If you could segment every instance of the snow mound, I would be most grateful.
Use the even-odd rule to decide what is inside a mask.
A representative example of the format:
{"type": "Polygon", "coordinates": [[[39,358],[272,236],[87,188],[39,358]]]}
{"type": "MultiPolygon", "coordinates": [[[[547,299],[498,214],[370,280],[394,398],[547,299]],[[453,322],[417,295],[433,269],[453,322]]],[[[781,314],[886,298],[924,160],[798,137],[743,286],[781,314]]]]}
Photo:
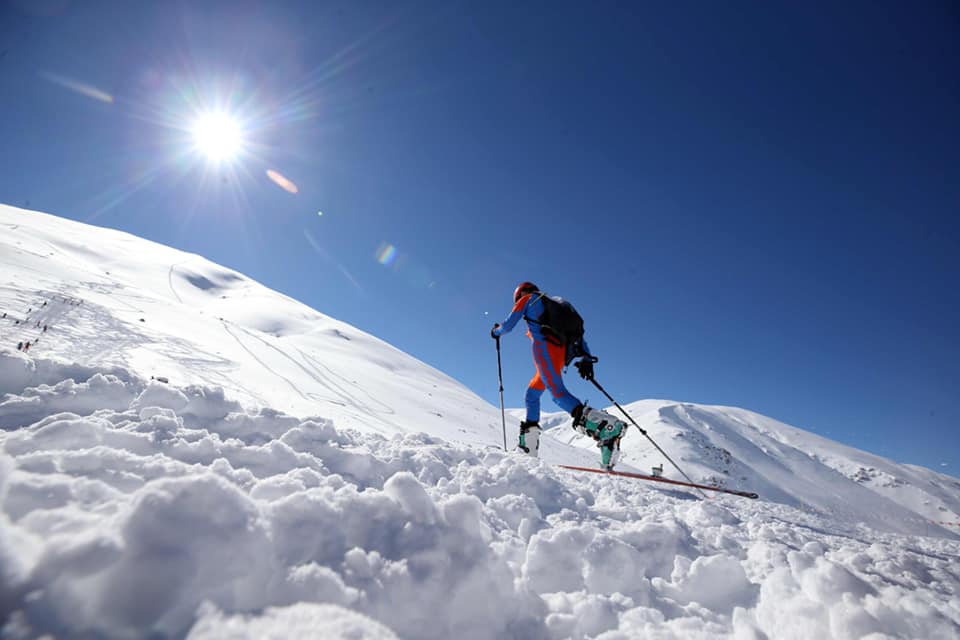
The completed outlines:
{"type": "Polygon", "coordinates": [[[201,613],[201,617],[187,635],[187,640],[305,640],[319,638],[330,640],[398,640],[397,636],[387,628],[362,615],[332,604],[315,604],[301,603],[285,607],[270,607],[261,615],[225,615],[214,607],[205,607],[201,613]]]}
{"type": "Polygon", "coordinates": [[[0,433],[0,604],[3,637],[265,637],[529,639],[671,637],[806,638],[955,637],[960,630],[958,541],[885,533],[781,505],[725,497],[705,502],[631,481],[561,470],[527,457],[447,442],[424,434],[379,435],[340,428],[328,418],[299,419],[276,411],[247,411],[220,390],[94,375],[82,384],[67,380],[5,399],[6,416],[34,415],[39,420],[0,433]]]}

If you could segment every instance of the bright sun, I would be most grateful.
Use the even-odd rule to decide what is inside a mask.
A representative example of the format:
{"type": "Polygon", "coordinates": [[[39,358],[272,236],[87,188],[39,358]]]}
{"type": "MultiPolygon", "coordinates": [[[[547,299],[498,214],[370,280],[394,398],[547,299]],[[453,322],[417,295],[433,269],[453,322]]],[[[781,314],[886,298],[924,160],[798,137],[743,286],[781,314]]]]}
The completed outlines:
{"type": "Polygon", "coordinates": [[[229,114],[221,112],[210,112],[200,116],[193,125],[192,130],[195,147],[211,161],[216,162],[227,161],[233,158],[243,149],[243,132],[237,120],[229,114]]]}

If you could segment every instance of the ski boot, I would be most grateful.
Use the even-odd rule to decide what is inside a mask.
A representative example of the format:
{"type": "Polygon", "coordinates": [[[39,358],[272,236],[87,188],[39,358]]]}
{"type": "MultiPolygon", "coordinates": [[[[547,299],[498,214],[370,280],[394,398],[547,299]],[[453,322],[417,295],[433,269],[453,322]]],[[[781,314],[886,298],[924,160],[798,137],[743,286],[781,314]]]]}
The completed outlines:
{"type": "Polygon", "coordinates": [[[611,471],[619,460],[620,454],[620,442],[622,435],[618,437],[606,440],[601,440],[598,444],[601,451],[601,467],[607,471],[611,471]]]}
{"type": "Polygon", "coordinates": [[[525,420],[520,423],[520,427],[518,448],[522,451],[534,457],[538,457],[539,447],[539,438],[542,430],[537,421],[531,421],[525,420]]]}
{"type": "Polygon", "coordinates": [[[573,410],[574,421],[572,427],[580,433],[591,437],[595,439],[601,451],[601,466],[606,470],[612,470],[619,458],[620,448],[619,444],[627,425],[608,413],[585,405],[581,405],[573,410]]]}

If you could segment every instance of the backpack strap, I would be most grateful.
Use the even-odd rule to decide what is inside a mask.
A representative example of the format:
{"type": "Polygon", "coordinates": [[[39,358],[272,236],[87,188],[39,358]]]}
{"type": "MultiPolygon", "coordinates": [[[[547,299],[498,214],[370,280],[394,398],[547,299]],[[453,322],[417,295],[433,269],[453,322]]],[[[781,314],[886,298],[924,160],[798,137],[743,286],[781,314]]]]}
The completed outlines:
{"type": "MultiPolygon", "coordinates": [[[[529,317],[524,313],[523,317],[527,322],[535,324],[541,327],[542,332],[546,341],[557,346],[564,346],[565,342],[560,338],[556,330],[549,325],[538,319],[536,320],[529,317]]],[[[539,296],[526,306],[547,297],[546,292],[539,292],[539,296]]],[[[568,354],[567,365],[569,362],[569,357],[570,349],[568,348],[568,354]]],[[[546,308],[543,312],[546,313],[546,308]]]]}
{"type": "Polygon", "coordinates": [[[544,326],[541,321],[532,319],[526,315],[526,308],[530,306],[534,302],[538,301],[543,298],[547,295],[543,292],[539,292],[539,296],[535,299],[525,305],[523,317],[527,322],[531,322],[540,326],[544,326]]]}

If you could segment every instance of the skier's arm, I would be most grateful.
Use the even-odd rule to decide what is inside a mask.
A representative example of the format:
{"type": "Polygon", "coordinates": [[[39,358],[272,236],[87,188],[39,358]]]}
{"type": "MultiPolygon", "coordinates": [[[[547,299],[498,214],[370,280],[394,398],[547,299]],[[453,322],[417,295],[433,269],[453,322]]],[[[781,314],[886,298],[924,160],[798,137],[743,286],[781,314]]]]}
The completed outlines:
{"type": "Polygon", "coordinates": [[[581,339],[580,344],[584,355],[594,359],[594,362],[598,360],[592,353],[590,350],[585,337],[581,339]]]}
{"type": "Polygon", "coordinates": [[[505,319],[503,323],[496,325],[491,333],[495,337],[509,333],[523,316],[526,306],[532,297],[529,294],[522,297],[518,300],[509,316],[505,319]]]}
{"type": "Polygon", "coordinates": [[[589,380],[593,380],[594,376],[593,366],[599,359],[591,353],[585,338],[582,338],[580,342],[580,346],[583,353],[581,358],[575,365],[582,378],[589,380]]]}

